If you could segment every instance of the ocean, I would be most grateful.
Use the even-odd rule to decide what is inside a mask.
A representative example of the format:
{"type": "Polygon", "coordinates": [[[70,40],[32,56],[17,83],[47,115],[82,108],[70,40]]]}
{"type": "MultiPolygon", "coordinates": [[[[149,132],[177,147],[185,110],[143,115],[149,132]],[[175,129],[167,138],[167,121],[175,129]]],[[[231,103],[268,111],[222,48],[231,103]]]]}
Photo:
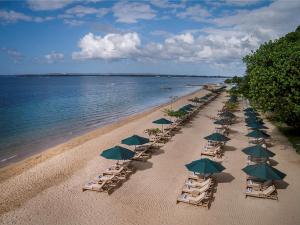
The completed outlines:
{"type": "Polygon", "coordinates": [[[173,96],[179,97],[195,91],[199,89],[199,85],[222,82],[225,78],[181,77],[149,76],[145,77],[139,76],[93,76],[83,75],[81,76],[0,76],[0,167],[2,167],[34,154],[45,149],[68,140],[78,135],[150,108],[170,101],[173,96]]]}

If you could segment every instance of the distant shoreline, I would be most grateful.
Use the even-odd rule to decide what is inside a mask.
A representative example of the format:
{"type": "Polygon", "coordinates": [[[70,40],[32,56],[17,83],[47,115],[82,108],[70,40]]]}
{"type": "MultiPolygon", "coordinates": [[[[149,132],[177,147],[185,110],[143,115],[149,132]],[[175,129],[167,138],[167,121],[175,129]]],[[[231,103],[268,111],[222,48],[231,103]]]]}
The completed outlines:
{"type": "Polygon", "coordinates": [[[138,73],[48,73],[44,74],[22,74],[4,75],[0,75],[0,77],[13,77],[11,76],[18,77],[64,77],[93,76],[105,76],[109,77],[112,76],[116,77],[120,76],[129,77],[193,77],[200,78],[198,77],[209,78],[231,78],[231,76],[223,76],[211,75],[213,76],[205,75],[193,75],[173,74],[158,74],[138,73]]]}

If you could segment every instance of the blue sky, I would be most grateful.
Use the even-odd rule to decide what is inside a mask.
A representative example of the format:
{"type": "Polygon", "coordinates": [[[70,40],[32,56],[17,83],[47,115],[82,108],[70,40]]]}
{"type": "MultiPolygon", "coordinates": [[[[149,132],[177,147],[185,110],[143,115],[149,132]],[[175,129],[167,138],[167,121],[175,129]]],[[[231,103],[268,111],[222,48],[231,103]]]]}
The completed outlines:
{"type": "Polygon", "coordinates": [[[28,0],[26,1],[0,1],[0,74],[43,73],[149,73],[183,74],[202,75],[229,75],[244,74],[245,68],[241,60],[243,56],[254,50],[262,43],[271,39],[275,39],[295,29],[300,23],[300,1],[294,0],[265,1],[253,0],[234,0],[172,1],[162,0],[140,1],[66,0],[28,0]]]}

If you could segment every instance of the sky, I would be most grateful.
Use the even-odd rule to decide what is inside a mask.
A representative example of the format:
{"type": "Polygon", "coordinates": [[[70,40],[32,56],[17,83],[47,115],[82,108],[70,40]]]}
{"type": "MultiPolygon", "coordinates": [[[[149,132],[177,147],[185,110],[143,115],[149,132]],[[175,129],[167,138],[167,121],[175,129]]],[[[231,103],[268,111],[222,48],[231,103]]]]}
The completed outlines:
{"type": "Polygon", "coordinates": [[[259,47],[264,42],[278,38],[289,32],[294,31],[300,24],[300,0],[225,0],[171,1],[165,0],[133,1],[77,0],[38,0],[6,1],[0,0],[0,74],[4,75],[17,74],[56,73],[149,73],[199,75],[224,75],[229,76],[245,74],[245,66],[242,61],[243,57],[259,47]]]}

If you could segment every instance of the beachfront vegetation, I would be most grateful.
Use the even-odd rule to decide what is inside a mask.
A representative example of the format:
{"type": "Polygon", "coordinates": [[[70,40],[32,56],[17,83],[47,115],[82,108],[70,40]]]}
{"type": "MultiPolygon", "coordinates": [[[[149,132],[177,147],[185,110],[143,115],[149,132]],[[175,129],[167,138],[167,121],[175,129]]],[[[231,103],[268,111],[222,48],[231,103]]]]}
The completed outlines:
{"type": "Polygon", "coordinates": [[[158,128],[149,128],[151,129],[146,129],[145,132],[146,133],[151,137],[151,136],[155,136],[159,135],[162,131],[158,128]]]}
{"type": "Polygon", "coordinates": [[[296,128],[300,128],[300,25],[296,30],[279,39],[262,44],[256,51],[252,51],[249,55],[245,56],[243,60],[246,65],[246,76],[242,79],[236,80],[236,88],[234,91],[245,96],[250,100],[252,105],[263,112],[267,112],[275,120],[296,128]]]}
{"type": "Polygon", "coordinates": [[[177,111],[169,109],[164,109],[163,112],[170,117],[181,118],[185,115],[186,115],[186,112],[182,110],[177,110],[177,111]]]}

